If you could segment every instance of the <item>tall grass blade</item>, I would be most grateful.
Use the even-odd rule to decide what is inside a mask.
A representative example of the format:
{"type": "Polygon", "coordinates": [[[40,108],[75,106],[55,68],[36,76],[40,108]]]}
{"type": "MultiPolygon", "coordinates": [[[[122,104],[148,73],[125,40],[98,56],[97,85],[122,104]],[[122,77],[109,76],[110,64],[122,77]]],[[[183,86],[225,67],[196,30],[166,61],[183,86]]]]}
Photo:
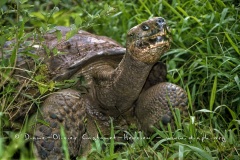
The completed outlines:
{"type": "Polygon", "coordinates": [[[171,8],[169,9],[173,11],[172,12],[176,14],[179,18],[184,19],[179,12],[172,7],[169,3],[164,0],[162,1],[163,5],[164,5],[169,8],[171,8]]]}
{"type": "Polygon", "coordinates": [[[60,129],[60,133],[61,137],[65,137],[61,139],[63,140],[61,140],[62,142],[62,148],[64,152],[65,158],[66,160],[70,160],[70,157],[68,149],[68,145],[67,138],[65,138],[66,136],[66,134],[65,134],[63,126],[61,126],[60,129]]]}
{"type": "Polygon", "coordinates": [[[240,55],[239,48],[238,47],[233,41],[230,37],[226,31],[225,34],[225,35],[232,46],[239,55],[240,55]]]}
{"type": "Polygon", "coordinates": [[[111,136],[110,139],[110,156],[111,158],[114,154],[114,135],[115,137],[114,132],[114,130],[113,121],[111,117],[111,129],[110,133],[111,131],[110,136],[111,136]]]}
{"type": "MultiPolygon", "coordinates": [[[[210,106],[209,110],[212,111],[213,111],[213,106],[215,101],[217,86],[217,76],[215,76],[213,85],[211,93],[210,101],[210,105],[209,108],[210,106]]],[[[213,115],[211,112],[210,116],[211,114],[211,119],[213,115]]]]}
{"type": "Polygon", "coordinates": [[[179,154],[179,160],[183,160],[184,158],[184,146],[180,145],[179,146],[179,151],[178,156],[179,154]]]}
{"type": "Polygon", "coordinates": [[[191,115],[193,115],[193,110],[192,99],[190,91],[188,85],[186,89],[188,98],[188,104],[191,115]]]}

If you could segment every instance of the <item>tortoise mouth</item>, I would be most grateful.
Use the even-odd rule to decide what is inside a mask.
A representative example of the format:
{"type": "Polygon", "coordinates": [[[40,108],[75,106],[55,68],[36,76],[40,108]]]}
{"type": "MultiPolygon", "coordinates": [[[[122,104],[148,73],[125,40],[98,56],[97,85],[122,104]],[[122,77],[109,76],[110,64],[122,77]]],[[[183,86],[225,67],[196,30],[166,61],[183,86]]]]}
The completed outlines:
{"type": "Polygon", "coordinates": [[[136,41],[135,46],[136,47],[140,48],[141,49],[150,49],[155,48],[162,47],[169,44],[170,40],[169,36],[168,35],[164,33],[165,34],[161,33],[159,33],[154,35],[148,36],[142,37],[142,38],[136,41]]]}

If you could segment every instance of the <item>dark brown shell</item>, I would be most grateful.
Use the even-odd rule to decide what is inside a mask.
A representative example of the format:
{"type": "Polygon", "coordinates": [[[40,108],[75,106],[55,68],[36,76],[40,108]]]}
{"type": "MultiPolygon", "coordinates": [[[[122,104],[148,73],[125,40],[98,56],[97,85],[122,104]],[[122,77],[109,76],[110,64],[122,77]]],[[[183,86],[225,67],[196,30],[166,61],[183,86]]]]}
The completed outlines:
{"type": "Polygon", "coordinates": [[[52,55],[47,62],[51,76],[55,80],[61,80],[69,78],[80,69],[91,62],[96,61],[105,57],[109,58],[113,57],[114,58],[118,57],[120,63],[120,61],[125,52],[125,48],[124,48],[119,44],[113,40],[107,37],[103,36],[98,36],[85,31],[80,30],[73,36],[69,39],[66,39],[66,34],[70,32],[70,28],[64,27],[56,27],[56,31],[51,33],[44,36],[46,45],[50,50],[55,48],[61,53],[56,56],[52,55]],[[57,30],[61,32],[62,38],[59,42],[55,34],[57,30]]]}
{"type": "MultiPolygon", "coordinates": [[[[86,65],[94,61],[107,57],[107,59],[111,58],[118,59],[119,63],[127,50],[115,41],[107,37],[95,35],[85,31],[81,30],[74,34],[71,38],[67,39],[67,34],[71,32],[71,28],[62,26],[58,26],[46,34],[42,36],[38,35],[37,38],[30,38],[26,43],[31,44],[32,50],[30,49],[29,51],[32,56],[39,57],[40,61],[43,59],[49,70],[50,79],[57,80],[61,80],[70,78],[75,72],[82,68],[86,65]],[[61,39],[57,39],[59,34],[61,34],[61,39]]],[[[29,57],[24,54],[18,54],[17,62],[16,67],[28,70],[33,70],[33,60],[29,57]]],[[[15,42],[14,40],[12,41],[7,41],[4,46],[4,50],[12,50],[15,42]]],[[[21,44],[19,50],[20,53],[28,46],[21,44]]],[[[7,59],[12,55],[8,54],[3,56],[3,57],[7,59]]],[[[2,58],[2,53],[0,51],[0,55],[2,58]]]]}

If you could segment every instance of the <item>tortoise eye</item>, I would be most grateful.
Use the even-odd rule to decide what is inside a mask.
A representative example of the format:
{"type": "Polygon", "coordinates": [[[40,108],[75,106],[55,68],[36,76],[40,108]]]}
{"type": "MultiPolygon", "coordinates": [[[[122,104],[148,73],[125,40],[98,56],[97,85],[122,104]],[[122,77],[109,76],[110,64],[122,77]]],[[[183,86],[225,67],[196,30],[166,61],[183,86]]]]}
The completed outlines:
{"type": "Polygon", "coordinates": [[[150,28],[147,24],[143,24],[141,27],[143,31],[146,31],[150,29],[150,28]]]}

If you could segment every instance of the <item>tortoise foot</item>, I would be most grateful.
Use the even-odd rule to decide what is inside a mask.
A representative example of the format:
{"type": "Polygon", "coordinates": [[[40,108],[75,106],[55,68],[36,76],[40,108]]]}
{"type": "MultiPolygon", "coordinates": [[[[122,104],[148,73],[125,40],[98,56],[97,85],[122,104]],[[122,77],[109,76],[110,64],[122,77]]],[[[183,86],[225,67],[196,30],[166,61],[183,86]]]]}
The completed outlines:
{"type": "Polygon", "coordinates": [[[64,157],[62,146],[62,141],[66,139],[68,143],[67,147],[69,151],[70,156],[75,157],[78,155],[80,148],[82,139],[82,135],[85,133],[85,129],[84,120],[86,116],[85,110],[84,103],[83,104],[84,99],[80,98],[78,92],[70,89],[67,89],[62,91],[54,93],[47,98],[44,103],[41,109],[41,117],[44,123],[38,123],[36,127],[36,132],[35,130],[34,136],[36,140],[34,141],[36,157],[40,159],[63,159],[64,157]],[[65,137],[61,137],[60,129],[61,125],[64,129],[65,137]]]}
{"type": "Polygon", "coordinates": [[[171,108],[179,108],[182,114],[186,114],[187,110],[187,96],[185,91],[180,87],[174,84],[166,82],[164,82],[153,86],[141,94],[137,102],[135,113],[137,117],[142,129],[146,132],[151,132],[154,130],[150,127],[152,126],[156,126],[158,121],[162,121],[162,123],[166,125],[166,124],[171,122],[172,119],[171,108]]]}

